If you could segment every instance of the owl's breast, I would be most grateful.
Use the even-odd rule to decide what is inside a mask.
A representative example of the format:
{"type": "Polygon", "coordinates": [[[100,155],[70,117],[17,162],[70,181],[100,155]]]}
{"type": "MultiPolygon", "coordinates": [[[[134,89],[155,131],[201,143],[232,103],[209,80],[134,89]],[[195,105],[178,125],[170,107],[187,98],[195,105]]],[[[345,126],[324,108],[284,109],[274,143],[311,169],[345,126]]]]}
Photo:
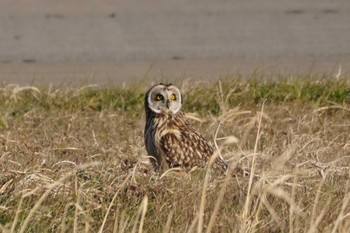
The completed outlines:
{"type": "Polygon", "coordinates": [[[155,139],[156,145],[159,145],[160,142],[162,137],[163,137],[166,135],[173,135],[177,140],[181,140],[181,136],[182,134],[180,128],[175,122],[173,118],[167,117],[162,118],[164,119],[157,119],[159,120],[154,123],[156,123],[158,127],[156,127],[157,129],[155,133],[155,139]]]}

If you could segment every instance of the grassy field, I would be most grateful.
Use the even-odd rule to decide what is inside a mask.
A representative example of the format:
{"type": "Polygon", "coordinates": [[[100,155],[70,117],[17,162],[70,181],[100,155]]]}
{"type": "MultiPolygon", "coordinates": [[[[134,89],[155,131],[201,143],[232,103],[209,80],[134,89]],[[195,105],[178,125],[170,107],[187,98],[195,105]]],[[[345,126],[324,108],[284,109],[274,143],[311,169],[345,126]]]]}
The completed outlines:
{"type": "Polygon", "coordinates": [[[143,103],[144,94],[150,84],[122,87],[100,87],[90,86],[40,89],[36,87],[2,86],[0,92],[0,225],[2,232],[347,232],[350,228],[350,84],[349,77],[335,78],[305,76],[290,80],[270,81],[227,79],[217,83],[191,83],[187,81],[177,82],[178,87],[183,90],[185,110],[195,128],[218,145],[222,155],[236,172],[236,176],[214,177],[205,170],[196,170],[190,173],[176,170],[170,170],[160,174],[154,172],[148,160],[143,143],[144,112],[143,103]]]}

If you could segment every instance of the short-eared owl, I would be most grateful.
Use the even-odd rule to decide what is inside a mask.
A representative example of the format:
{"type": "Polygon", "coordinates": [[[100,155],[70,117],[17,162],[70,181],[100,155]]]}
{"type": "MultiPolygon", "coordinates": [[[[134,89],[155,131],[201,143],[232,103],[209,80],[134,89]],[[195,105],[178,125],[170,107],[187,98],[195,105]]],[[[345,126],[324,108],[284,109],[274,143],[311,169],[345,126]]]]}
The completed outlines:
{"type": "MultiPolygon", "coordinates": [[[[153,165],[156,170],[177,167],[188,169],[195,167],[205,167],[213,154],[214,150],[207,140],[194,129],[190,125],[181,109],[183,100],[179,89],[171,84],[163,84],[161,83],[150,88],[145,97],[146,125],[144,135],[146,149],[153,165]]],[[[219,156],[213,164],[213,169],[217,172],[222,174],[226,173],[227,165],[219,156]]]]}

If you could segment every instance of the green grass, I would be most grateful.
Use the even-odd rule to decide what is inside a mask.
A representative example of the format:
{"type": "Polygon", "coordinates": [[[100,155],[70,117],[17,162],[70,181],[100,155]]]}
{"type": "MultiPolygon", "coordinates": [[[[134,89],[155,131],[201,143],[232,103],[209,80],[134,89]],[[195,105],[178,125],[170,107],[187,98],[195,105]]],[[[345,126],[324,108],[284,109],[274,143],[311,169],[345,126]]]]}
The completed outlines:
{"type": "Polygon", "coordinates": [[[203,84],[182,82],[177,83],[184,95],[184,110],[191,115],[191,123],[211,141],[218,130],[216,141],[222,148],[222,156],[231,163],[232,169],[238,171],[235,177],[207,177],[205,170],[198,170],[189,174],[181,171],[170,171],[164,174],[155,173],[149,163],[143,143],[144,111],[144,94],[148,87],[134,84],[123,88],[87,86],[50,89],[31,87],[3,86],[0,90],[0,225],[3,232],[65,232],[96,232],[102,228],[107,232],[216,232],[347,232],[350,226],[349,166],[350,162],[350,82],[348,78],[334,80],[324,77],[311,78],[306,77],[290,80],[283,78],[279,81],[227,79],[220,82],[203,84]],[[224,144],[220,138],[230,139],[230,144],[224,144]]]}
{"type": "MultiPolygon", "coordinates": [[[[199,85],[192,88],[186,87],[185,98],[185,110],[206,113],[209,111],[215,114],[219,114],[220,110],[218,99],[225,102],[227,107],[260,105],[262,100],[266,100],[272,104],[294,103],[299,104],[307,103],[324,105],[330,102],[339,103],[350,102],[350,88],[347,79],[333,81],[329,79],[324,78],[322,79],[312,79],[274,82],[270,81],[261,81],[254,79],[246,81],[242,81],[238,79],[232,80],[228,79],[220,83],[222,89],[219,95],[218,85],[199,85]],[[225,99],[221,98],[224,95],[225,99]]],[[[12,92],[7,91],[5,86],[3,89],[3,94],[0,99],[3,104],[0,107],[5,110],[10,110],[12,115],[23,114],[34,108],[39,108],[44,111],[62,109],[71,111],[75,109],[100,111],[105,110],[111,110],[131,112],[143,112],[144,89],[135,85],[128,88],[116,88],[118,87],[107,88],[92,86],[88,86],[80,88],[75,88],[57,89],[49,93],[45,90],[40,90],[36,88],[24,88],[21,90],[15,90],[21,88],[13,88],[12,92]]]]}

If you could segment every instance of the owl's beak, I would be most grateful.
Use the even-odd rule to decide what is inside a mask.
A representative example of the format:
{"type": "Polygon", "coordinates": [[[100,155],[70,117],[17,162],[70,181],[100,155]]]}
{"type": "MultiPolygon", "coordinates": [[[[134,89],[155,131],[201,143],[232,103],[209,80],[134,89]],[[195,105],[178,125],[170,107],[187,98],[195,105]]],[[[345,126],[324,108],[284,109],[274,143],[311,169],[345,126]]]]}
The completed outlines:
{"type": "Polygon", "coordinates": [[[167,109],[169,109],[170,101],[168,100],[166,100],[166,105],[167,109]]]}

